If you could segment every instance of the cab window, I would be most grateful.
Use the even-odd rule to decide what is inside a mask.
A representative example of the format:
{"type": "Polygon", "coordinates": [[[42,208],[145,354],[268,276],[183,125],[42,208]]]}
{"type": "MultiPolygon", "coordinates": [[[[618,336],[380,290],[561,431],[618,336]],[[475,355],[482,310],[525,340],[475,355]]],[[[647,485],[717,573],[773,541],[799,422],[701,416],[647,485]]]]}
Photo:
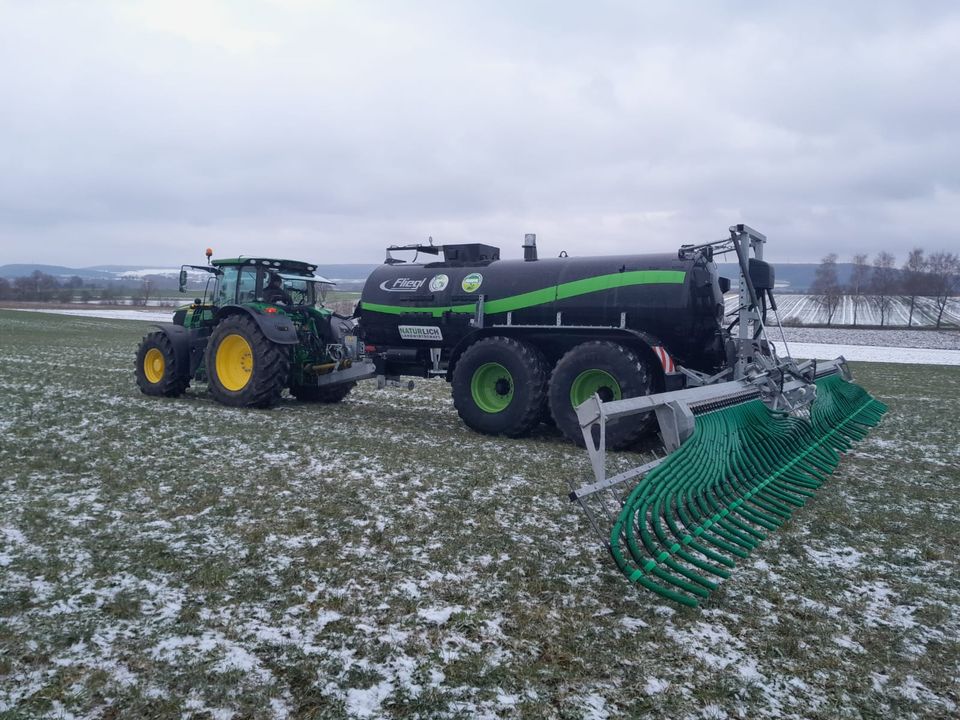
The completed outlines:
{"type": "Polygon", "coordinates": [[[257,272],[255,267],[251,266],[245,266],[240,269],[237,291],[237,302],[241,304],[253,302],[256,298],[256,286],[257,272]]]}
{"type": "Polygon", "coordinates": [[[236,266],[227,266],[222,268],[222,274],[219,279],[217,299],[217,305],[223,305],[235,303],[239,268],[236,266]]]}

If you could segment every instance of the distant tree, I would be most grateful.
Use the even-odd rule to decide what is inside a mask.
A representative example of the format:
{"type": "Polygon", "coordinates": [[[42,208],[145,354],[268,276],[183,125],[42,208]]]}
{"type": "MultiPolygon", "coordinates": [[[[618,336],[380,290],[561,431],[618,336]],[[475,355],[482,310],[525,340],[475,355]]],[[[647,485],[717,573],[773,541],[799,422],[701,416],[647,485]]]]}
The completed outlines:
{"type": "Polygon", "coordinates": [[[13,289],[12,285],[8,279],[0,277],[0,300],[7,300],[13,298],[13,289]]]}
{"type": "Polygon", "coordinates": [[[13,295],[16,300],[32,300],[36,299],[36,286],[30,276],[21,276],[15,278],[13,282],[13,295]]]}
{"type": "Polygon", "coordinates": [[[65,287],[73,289],[78,289],[83,287],[83,281],[81,277],[74,275],[69,278],[64,284],[64,288],[65,287]]]}
{"type": "Polygon", "coordinates": [[[817,304],[824,309],[827,315],[827,325],[830,325],[842,298],[842,289],[838,279],[836,266],[838,257],[835,253],[831,253],[823,258],[816,271],[814,280],[811,286],[811,292],[815,297],[817,304]]]}
{"type": "Polygon", "coordinates": [[[16,278],[14,283],[16,299],[37,301],[53,299],[55,293],[59,288],[59,283],[56,278],[48,274],[35,270],[31,275],[16,278]]]}
{"type": "Polygon", "coordinates": [[[923,248],[914,248],[909,254],[907,260],[903,266],[900,277],[902,294],[909,299],[908,327],[911,326],[917,297],[923,294],[927,280],[925,276],[926,264],[923,248]]]}
{"type": "Polygon", "coordinates": [[[66,304],[72,303],[74,295],[74,291],[71,287],[64,286],[59,289],[56,293],[57,300],[61,303],[66,304]]]}
{"type": "Polygon", "coordinates": [[[103,304],[116,304],[116,294],[114,290],[109,285],[105,285],[100,292],[100,299],[103,304]]]}
{"type": "Polygon", "coordinates": [[[878,253],[873,262],[873,271],[870,286],[873,295],[880,311],[882,327],[885,323],[893,300],[893,296],[897,289],[897,281],[896,272],[894,267],[895,259],[891,253],[885,251],[878,253]]]}
{"type": "Polygon", "coordinates": [[[939,251],[930,255],[927,266],[930,285],[930,290],[934,297],[936,306],[938,311],[936,323],[937,329],[941,327],[943,313],[950,298],[960,292],[960,257],[956,254],[943,251],[939,251]]]}
{"type": "Polygon", "coordinates": [[[83,303],[89,303],[93,298],[92,292],[88,289],[82,289],[80,293],[80,301],[83,303]]]}
{"type": "Polygon", "coordinates": [[[853,265],[849,287],[849,292],[852,297],[854,309],[853,325],[856,326],[858,321],[858,311],[859,307],[865,300],[864,296],[868,289],[870,277],[867,254],[858,254],[853,256],[853,265]]]}

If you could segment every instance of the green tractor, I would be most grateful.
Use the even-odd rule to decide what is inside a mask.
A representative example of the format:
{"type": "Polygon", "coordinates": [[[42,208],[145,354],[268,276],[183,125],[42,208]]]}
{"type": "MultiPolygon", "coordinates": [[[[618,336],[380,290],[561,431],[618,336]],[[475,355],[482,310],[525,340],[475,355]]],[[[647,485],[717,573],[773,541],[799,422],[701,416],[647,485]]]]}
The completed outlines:
{"type": "Polygon", "coordinates": [[[340,402],[359,381],[374,376],[373,364],[364,360],[351,318],[340,315],[322,305],[332,281],[314,274],[316,266],[304,262],[264,258],[237,258],[210,261],[211,251],[207,251],[208,265],[182,265],[179,280],[180,292],[185,292],[189,271],[207,273],[203,297],[175,311],[172,323],[156,324],[159,329],[146,335],[138,347],[135,366],[136,382],[146,395],[172,397],[182,395],[192,381],[206,381],[210,394],[219,402],[228,406],[266,408],[276,403],[286,388],[298,400],[309,402],[340,402]]]}

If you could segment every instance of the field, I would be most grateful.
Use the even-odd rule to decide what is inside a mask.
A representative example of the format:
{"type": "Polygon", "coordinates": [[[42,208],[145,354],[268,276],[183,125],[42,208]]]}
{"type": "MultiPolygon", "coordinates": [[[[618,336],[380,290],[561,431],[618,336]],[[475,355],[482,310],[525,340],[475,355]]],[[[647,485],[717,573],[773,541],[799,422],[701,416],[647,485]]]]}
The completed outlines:
{"type": "MultiPolygon", "coordinates": [[[[909,313],[910,298],[902,296],[893,296],[884,318],[884,325],[906,327],[909,321],[913,327],[932,327],[936,325],[938,310],[932,297],[917,297],[912,320],[909,313]]],[[[817,303],[817,297],[812,295],[778,293],[777,297],[780,319],[787,324],[827,324],[827,311],[817,303]]],[[[876,297],[863,296],[856,309],[854,296],[846,295],[841,298],[832,320],[833,325],[853,325],[856,314],[857,325],[876,326],[881,325],[881,313],[876,297]]],[[[943,328],[960,328],[960,298],[948,298],[941,321],[943,328]]],[[[733,293],[726,296],[727,313],[734,310],[739,302],[737,294],[733,293]]]]}
{"type": "Polygon", "coordinates": [[[585,520],[566,499],[567,484],[588,477],[587,456],[548,430],[522,441],[473,435],[460,424],[443,381],[422,382],[412,391],[361,385],[341,406],[304,406],[288,399],[272,411],[233,410],[216,405],[199,388],[174,401],[140,396],[133,381],[133,353],[147,323],[0,311],[0,718],[39,717],[392,717],[667,717],[954,718],[960,707],[960,559],[956,518],[960,515],[960,367],[855,363],[856,379],[891,406],[883,424],[851,453],[813,501],[744,561],[699,610],[673,606],[628,584],[596,542],[585,520]]]}

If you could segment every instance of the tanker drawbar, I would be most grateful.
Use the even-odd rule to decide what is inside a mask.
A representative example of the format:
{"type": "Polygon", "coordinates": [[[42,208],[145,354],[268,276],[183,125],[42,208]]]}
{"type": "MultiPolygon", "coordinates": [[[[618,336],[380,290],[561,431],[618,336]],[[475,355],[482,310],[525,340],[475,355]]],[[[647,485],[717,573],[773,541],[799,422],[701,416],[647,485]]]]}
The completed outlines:
{"type": "Polygon", "coordinates": [[[567,438],[587,448],[594,476],[585,484],[570,482],[571,494],[627,579],[673,601],[695,606],[769,533],[785,521],[827,479],[845,451],[879,421],[886,408],[853,382],[843,357],[827,363],[794,361],[780,329],[785,355],[781,357],[765,332],[770,311],[778,324],[773,267],[762,260],[766,237],[744,225],[735,225],[724,240],[682,247],[674,254],[538,259],[535,236],[525,236],[523,260],[501,260],[498,248],[480,244],[392,247],[385,263],[368,278],[357,310],[360,334],[381,380],[407,375],[444,376],[451,384],[455,408],[466,425],[482,433],[522,436],[540,422],[554,423],[567,438]],[[718,274],[714,256],[734,252],[739,265],[739,308],[725,318],[723,296],[732,283],[718,274]],[[606,470],[606,451],[641,446],[648,448],[639,467],[610,476],[606,470]],[[394,258],[398,251],[417,253],[411,263],[394,258]]]}

